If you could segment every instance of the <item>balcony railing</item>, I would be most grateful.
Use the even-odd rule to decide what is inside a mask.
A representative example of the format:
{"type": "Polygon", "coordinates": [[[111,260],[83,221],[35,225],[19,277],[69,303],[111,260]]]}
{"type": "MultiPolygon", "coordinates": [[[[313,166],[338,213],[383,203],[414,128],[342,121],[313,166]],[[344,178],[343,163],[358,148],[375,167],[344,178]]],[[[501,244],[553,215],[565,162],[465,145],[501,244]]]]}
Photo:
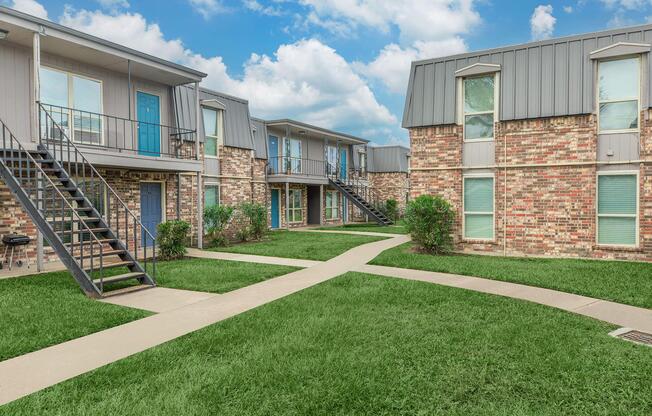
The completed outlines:
{"type": "Polygon", "coordinates": [[[366,172],[356,169],[347,169],[346,175],[342,175],[341,167],[340,163],[330,164],[323,160],[308,159],[283,156],[269,158],[266,171],[268,176],[277,176],[279,175],[288,176],[320,178],[326,178],[329,176],[334,176],[346,178],[355,178],[359,180],[366,180],[366,172]]]}
{"type": "MultiPolygon", "coordinates": [[[[157,157],[163,157],[191,160],[196,158],[195,144],[196,132],[192,130],[134,120],[76,109],[49,104],[41,103],[41,107],[48,115],[40,114],[41,132],[49,132],[54,135],[61,131],[77,145],[90,146],[120,153],[157,157]],[[55,123],[61,129],[46,124],[55,123]]],[[[62,139],[59,137],[49,137],[49,139],[62,139]]]]}

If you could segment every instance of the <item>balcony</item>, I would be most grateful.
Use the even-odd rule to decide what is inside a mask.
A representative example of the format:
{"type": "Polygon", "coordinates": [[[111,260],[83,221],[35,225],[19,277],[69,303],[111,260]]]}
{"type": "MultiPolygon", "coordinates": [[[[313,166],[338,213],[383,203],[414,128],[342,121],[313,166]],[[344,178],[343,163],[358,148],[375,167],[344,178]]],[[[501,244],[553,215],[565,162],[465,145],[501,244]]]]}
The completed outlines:
{"type": "Polygon", "coordinates": [[[196,160],[197,156],[195,143],[197,131],[145,122],[49,104],[41,103],[39,121],[39,137],[43,139],[56,140],[64,138],[59,136],[65,135],[86,152],[101,155],[98,151],[113,154],[142,158],[162,158],[191,161],[196,160]]]}
{"type": "Polygon", "coordinates": [[[328,184],[328,176],[336,176],[345,179],[366,180],[366,173],[357,169],[347,169],[345,174],[342,172],[339,161],[334,163],[329,163],[324,160],[322,160],[280,156],[269,158],[266,169],[267,180],[270,182],[289,182],[313,184],[328,184]]]}

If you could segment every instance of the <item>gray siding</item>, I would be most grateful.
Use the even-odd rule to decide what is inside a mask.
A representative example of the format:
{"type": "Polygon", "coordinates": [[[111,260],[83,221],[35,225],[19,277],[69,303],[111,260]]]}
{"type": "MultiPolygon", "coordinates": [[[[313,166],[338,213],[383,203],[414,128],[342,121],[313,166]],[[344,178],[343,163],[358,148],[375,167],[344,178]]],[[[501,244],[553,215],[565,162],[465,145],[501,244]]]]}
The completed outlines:
{"type": "Polygon", "coordinates": [[[617,134],[602,134],[598,135],[598,140],[597,153],[599,161],[608,161],[612,162],[617,161],[630,161],[639,160],[639,152],[640,148],[639,141],[639,133],[619,133],[617,134]]]}
{"type": "Polygon", "coordinates": [[[483,141],[477,142],[469,141],[463,143],[463,149],[462,153],[463,163],[465,167],[489,166],[495,164],[495,141],[483,141]]]}
{"type": "MultiPolygon", "coordinates": [[[[594,68],[589,56],[591,51],[622,41],[637,42],[652,42],[652,25],[634,27],[562,38],[417,62],[412,64],[402,124],[405,128],[456,123],[456,81],[454,71],[477,62],[500,64],[500,120],[509,120],[593,113],[594,109],[594,68]]],[[[652,88],[649,82],[645,85],[643,104],[651,102],[652,88]]],[[[652,66],[649,60],[643,60],[648,78],[652,75],[652,66]]]]}
{"type": "MultiPolygon", "coordinates": [[[[216,100],[223,104],[225,109],[224,114],[224,145],[227,146],[246,149],[254,149],[254,142],[251,125],[252,125],[247,101],[220,93],[200,88],[200,100],[216,100]]],[[[175,88],[175,103],[179,126],[185,128],[195,130],[195,97],[194,88],[187,86],[181,86],[175,88]]],[[[204,141],[203,122],[199,127],[199,132],[200,140],[204,141]]]]}
{"type": "Polygon", "coordinates": [[[14,134],[18,140],[26,142],[31,141],[31,123],[30,119],[31,109],[31,52],[27,49],[4,42],[0,42],[0,117],[14,134]]]}
{"type": "Polygon", "coordinates": [[[409,149],[402,146],[385,146],[375,147],[369,146],[367,150],[367,157],[368,171],[377,173],[388,172],[408,172],[409,156],[409,149]]]}
{"type": "Polygon", "coordinates": [[[267,129],[264,120],[257,119],[255,118],[251,118],[253,131],[254,147],[255,157],[259,159],[268,159],[267,144],[267,129]]]}

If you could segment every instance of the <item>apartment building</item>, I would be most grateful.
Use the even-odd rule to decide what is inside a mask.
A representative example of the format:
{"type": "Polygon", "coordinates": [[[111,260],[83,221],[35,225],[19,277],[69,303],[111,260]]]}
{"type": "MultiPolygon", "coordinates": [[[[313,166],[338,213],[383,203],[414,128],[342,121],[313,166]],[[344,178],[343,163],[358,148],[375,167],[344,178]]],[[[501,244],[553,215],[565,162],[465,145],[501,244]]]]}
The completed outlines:
{"type": "Polygon", "coordinates": [[[652,39],[652,25],[644,25],[413,62],[402,125],[409,130],[411,143],[411,195],[438,194],[449,200],[457,211],[455,238],[458,249],[467,252],[640,260],[652,260],[652,139],[650,104],[652,96],[650,50],[652,39]]]}

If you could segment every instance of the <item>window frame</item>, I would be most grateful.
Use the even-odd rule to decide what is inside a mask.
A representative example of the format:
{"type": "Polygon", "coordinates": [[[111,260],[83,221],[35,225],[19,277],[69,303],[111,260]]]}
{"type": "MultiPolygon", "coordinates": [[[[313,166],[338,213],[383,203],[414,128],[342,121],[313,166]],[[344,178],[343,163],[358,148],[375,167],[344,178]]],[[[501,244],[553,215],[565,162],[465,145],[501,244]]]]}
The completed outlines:
{"type": "Polygon", "coordinates": [[[303,143],[301,139],[290,137],[283,137],[282,156],[283,154],[283,171],[295,175],[299,175],[303,173],[303,143]],[[298,149],[300,154],[298,157],[291,154],[293,142],[298,143],[298,149]]]}
{"type": "Polygon", "coordinates": [[[325,200],[325,220],[340,220],[340,201],[339,192],[334,190],[327,190],[325,200]],[[329,203],[328,195],[331,195],[330,199],[331,204],[329,207],[328,201],[329,203]],[[331,212],[331,216],[328,215],[329,209],[331,212]],[[335,200],[335,205],[332,201],[335,200]],[[335,197],[333,200],[333,195],[335,197]],[[335,212],[335,215],[332,213],[335,212]]]}
{"type": "MultiPolygon", "coordinates": [[[[96,114],[93,112],[79,109],[74,106],[74,86],[73,77],[77,77],[83,79],[98,83],[100,92],[100,110],[97,114],[104,115],[104,85],[103,80],[73,72],[52,67],[47,65],[41,64],[39,70],[39,74],[42,69],[60,73],[66,75],[67,81],[66,89],[67,93],[67,108],[73,111],[67,110],[68,121],[67,132],[68,136],[74,143],[78,143],[87,146],[105,146],[105,134],[104,121],[102,116],[99,117],[100,123],[100,139],[98,143],[93,143],[75,140],[74,116],[72,112],[76,111],[96,114]]],[[[48,103],[40,102],[47,107],[48,103]]],[[[37,98],[41,101],[41,97],[37,98]]]]}
{"type": "Polygon", "coordinates": [[[215,129],[217,136],[207,135],[205,125],[204,123],[204,139],[205,140],[204,147],[204,158],[211,159],[219,159],[219,145],[223,142],[224,130],[224,117],[222,109],[206,105],[201,105],[202,115],[202,121],[205,123],[203,115],[203,111],[206,110],[215,111],[216,115],[216,124],[215,129]],[[215,140],[216,143],[215,148],[216,150],[215,155],[208,155],[206,152],[206,140],[208,139],[215,140]]]}
{"type": "Polygon", "coordinates": [[[461,120],[463,140],[464,143],[469,143],[490,142],[495,140],[495,125],[498,118],[499,100],[499,92],[500,72],[495,72],[459,77],[461,85],[460,89],[459,106],[461,116],[461,120]],[[490,111],[476,112],[466,113],[465,108],[465,81],[468,79],[487,78],[489,77],[493,77],[494,84],[493,99],[493,109],[490,111]],[[485,114],[493,114],[492,135],[490,138],[486,138],[466,139],[466,116],[482,115],[485,114]]]}
{"type": "Polygon", "coordinates": [[[289,224],[295,224],[303,222],[303,195],[301,189],[289,189],[289,198],[287,210],[288,214],[290,218],[286,218],[289,224]],[[297,192],[299,195],[299,207],[294,206],[295,197],[294,196],[297,192]],[[295,220],[295,215],[296,211],[300,213],[301,219],[298,221],[295,220]],[[292,218],[292,221],[289,219],[292,218]]]}
{"type": "Polygon", "coordinates": [[[641,125],[641,95],[642,77],[643,75],[641,55],[626,55],[601,59],[596,63],[595,94],[596,106],[595,110],[597,117],[597,130],[598,134],[613,134],[639,132],[641,125]],[[633,58],[637,61],[639,70],[637,87],[638,97],[634,99],[633,98],[601,101],[600,98],[600,64],[604,62],[610,62],[624,60],[628,60],[633,58]],[[633,129],[602,130],[601,126],[600,105],[602,104],[631,102],[632,101],[637,101],[637,127],[633,129]]]}
{"type": "Polygon", "coordinates": [[[598,171],[596,176],[595,189],[595,240],[596,246],[603,248],[615,248],[638,249],[640,244],[640,172],[637,170],[621,170],[617,171],[598,171]],[[635,176],[636,180],[636,211],[634,215],[628,214],[599,214],[599,180],[600,176],[635,176]],[[623,244],[601,243],[599,241],[599,223],[600,217],[623,218],[630,218],[635,217],[635,244],[623,244]]]}
{"type": "Polygon", "coordinates": [[[496,242],[496,185],[495,174],[491,173],[477,173],[475,174],[465,174],[462,178],[462,240],[468,242],[496,242]],[[475,211],[467,212],[465,205],[466,179],[492,179],[492,186],[493,212],[477,212],[475,211]],[[492,215],[492,238],[482,238],[466,237],[466,214],[477,215],[492,215]]]}
{"type": "Polygon", "coordinates": [[[221,204],[221,187],[219,183],[218,182],[208,181],[209,182],[204,182],[203,187],[204,185],[203,200],[204,207],[205,209],[208,205],[206,203],[206,189],[209,187],[215,187],[216,189],[216,196],[217,200],[216,205],[210,205],[213,206],[220,206],[221,204]]]}

